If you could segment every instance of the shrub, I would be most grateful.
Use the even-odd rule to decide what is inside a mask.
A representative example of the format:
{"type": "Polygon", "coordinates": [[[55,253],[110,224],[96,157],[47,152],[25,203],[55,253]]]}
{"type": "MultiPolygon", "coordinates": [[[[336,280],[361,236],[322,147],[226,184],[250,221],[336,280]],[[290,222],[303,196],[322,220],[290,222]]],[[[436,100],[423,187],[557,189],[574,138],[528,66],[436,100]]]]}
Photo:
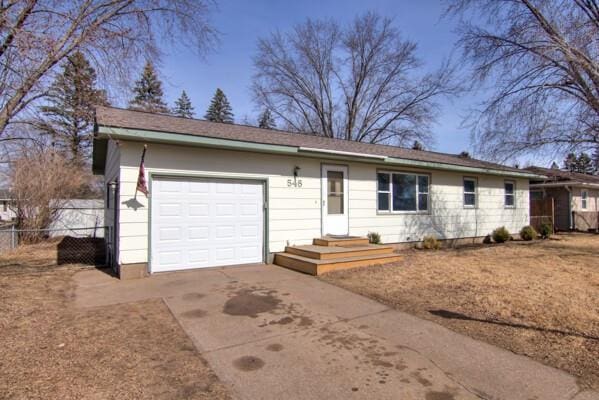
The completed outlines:
{"type": "Polygon", "coordinates": [[[510,240],[511,236],[508,230],[504,227],[499,227],[492,232],[492,236],[493,240],[497,243],[503,243],[509,240],[510,240]]]}
{"type": "Polygon", "coordinates": [[[491,235],[486,235],[483,240],[483,243],[486,244],[491,244],[492,242],[491,235]]]}
{"type": "Polygon", "coordinates": [[[369,238],[369,243],[374,244],[380,244],[381,242],[381,238],[379,233],[375,232],[370,232],[367,234],[368,240],[369,238]]]}
{"type": "Polygon", "coordinates": [[[534,240],[536,239],[538,235],[536,231],[532,226],[528,225],[528,226],[523,227],[520,232],[520,236],[523,240],[528,241],[534,240]]]}
{"type": "Polygon", "coordinates": [[[438,241],[436,237],[432,236],[425,236],[423,239],[422,247],[425,249],[430,250],[438,250],[441,246],[440,242],[438,241]]]}
{"type": "Polygon", "coordinates": [[[545,239],[549,238],[553,232],[553,229],[552,224],[548,223],[545,223],[541,224],[539,233],[542,238],[545,239]]]}

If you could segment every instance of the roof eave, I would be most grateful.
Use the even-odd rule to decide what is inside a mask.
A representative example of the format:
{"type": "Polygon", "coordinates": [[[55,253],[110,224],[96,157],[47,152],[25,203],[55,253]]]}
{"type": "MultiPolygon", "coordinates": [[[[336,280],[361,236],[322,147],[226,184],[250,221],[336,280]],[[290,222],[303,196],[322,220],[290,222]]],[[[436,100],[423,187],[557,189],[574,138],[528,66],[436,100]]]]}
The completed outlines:
{"type": "Polygon", "coordinates": [[[545,179],[546,177],[529,172],[509,171],[497,169],[463,166],[451,164],[405,159],[372,154],[359,153],[303,147],[259,143],[187,134],[165,132],[98,125],[97,134],[98,138],[123,139],[137,141],[144,141],[169,144],[181,144],[241,151],[247,151],[302,156],[306,157],[334,159],[373,163],[385,165],[401,166],[458,172],[471,173],[531,179],[545,179]]]}
{"type": "Polygon", "coordinates": [[[549,182],[535,183],[530,185],[530,189],[541,188],[545,188],[566,187],[576,187],[595,188],[599,188],[599,183],[593,183],[574,181],[561,181],[557,182],[549,182]]]}

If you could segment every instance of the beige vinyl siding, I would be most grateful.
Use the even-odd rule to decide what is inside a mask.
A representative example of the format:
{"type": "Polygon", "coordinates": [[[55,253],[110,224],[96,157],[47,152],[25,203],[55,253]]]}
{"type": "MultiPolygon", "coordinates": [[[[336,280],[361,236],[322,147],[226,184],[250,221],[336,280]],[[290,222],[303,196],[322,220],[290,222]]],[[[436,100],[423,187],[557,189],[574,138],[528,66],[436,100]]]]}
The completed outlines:
{"type": "MultiPolygon", "coordinates": [[[[486,235],[499,226],[504,225],[514,233],[528,223],[528,180],[516,180],[516,208],[504,208],[504,176],[478,176],[478,209],[464,209],[462,197],[463,174],[417,169],[392,169],[400,171],[413,171],[428,174],[430,178],[430,215],[410,215],[404,214],[382,215],[377,213],[376,173],[378,169],[390,170],[374,164],[333,161],[309,158],[156,144],[148,144],[145,166],[147,173],[223,177],[242,177],[268,180],[268,245],[270,253],[283,251],[286,244],[310,244],[312,239],[321,235],[321,164],[326,163],[347,165],[349,169],[349,226],[351,235],[364,235],[371,231],[378,231],[386,243],[421,240],[425,234],[434,234],[443,238],[478,236],[486,235]],[[300,167],[299,178],[303,187],[288,187],[287,180],[292,179],[294,166],[300,167]]],[[[137,205],[132,204],[143,143],[121,142],[120,263],[147,262],[149,200],[142,194],[137,195],[137,205]]]]}
{"type": "MultiPolygon", "coordinates": [[[[269,248],[271,252],[282,251],[287,243],[300,244],[309,244],[314,237],[320,236],[320,160],[253,153],[197,148],[190,148],[156,144],[149,144],[145,160],[145,167],[148,174],[168,174],[196,176],[253,178],[268,180],[269,234],[269,248]],[[293,169],[296,165],[300,167],[301,188],[287,187],[287,179],[293,179],[293,169]]],[[[141,206],[137,210],[124,204],[134,196],[141,153],[143,144],[123,141],[121,148],[122,153],[121,166],[121,217],[120,221],[121,237],[120,262],[125,263],[147,262],[148,228],[148,201],[143,194],[138,194],[137,199],[141,206]]]]}
{"type": "Polygon", "coordinates": [[[429,213],[409,213],[411,212],[389,214],[377,213],[376,186],[375,174],[378,167],[360,164],[350,166],[350,221],[350,234],[355,235],[364,235],[371,231],[375,231],[381,234],[383,242],[390,243],[421,240],[425,235],[433,234],[440,238],[446,239],[463,237],[484,236],[497,227],[505,225],[508,230],[515,233],[528,223],[529,218],[528,201],[529,203],[528,180],[516,179],[515,207],[506,208],[504,204],[504,184],[505,178],[497,176],[471,175],[467,176],[477,178],[477,208],[465,207],[463,201],[463,175],[458,173],[412,169],[394,169],[401,172],[429,173],[430,177],[429,213]]]}
{"type": "Polygon", "coordinates": [[[587,211],[585,212],[599,211],[597,202],[599,197],[599,190],[580,188],[582,187],[573,187],[572,190],[572,210],[575,211],[587,211]],[[585,209],[582,208],[582,191],[586,190],[588,194],[587,201],[587,208],[585,209]]]}

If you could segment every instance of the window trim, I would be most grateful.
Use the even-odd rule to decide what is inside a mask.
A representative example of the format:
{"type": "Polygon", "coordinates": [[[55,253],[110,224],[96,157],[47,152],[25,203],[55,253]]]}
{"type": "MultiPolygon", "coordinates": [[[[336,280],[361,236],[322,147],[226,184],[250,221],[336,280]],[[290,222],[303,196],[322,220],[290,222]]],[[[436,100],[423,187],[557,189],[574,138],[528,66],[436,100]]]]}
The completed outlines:
{"type": "Polygon", "coordinates": [[[517,208],[516,205],[516,193],[517,191],[516,180],[507,179],[505,180],[504,181],[504,207],[509,209],[513,209],[517,208]],[[513,186],[513,192],[511,195],[506,192],[505,188],[505,184],[510,182],[513,186]],[[508,196],[513,196],[513,203],[512,205],[508,205],[506,200],[508,196]]]}
{"type": "Polygon", "coordinates": [[[398,170],[377,169],[375,177],[376,181],[376,211],[377,215],[428,215],[431,211],[431,201],[430,190],[432,183],[432,177],[430,173],[412,171],[398,170]],[[393,189],[392,174],[411,175],[416,177],[416,207],[419,208],[419,200],[418,198],[420,194],[427,194],[428,200],[427,209],[423,210],[393,210],[393,196],[392,198],[393,189]],[[378,174],[389,174],[389,187],[388,191],[379,191],[378,184],[378,174]],[[389,201],[389,210],[379,210],[379,201],[378,197],[379,193],[387,193],[389,201]],[[428,178],[428,188],[427,192],[420,192],[420,188],[418,182],[418,178],[420,175],[428,178]]]}
{"type": "Polygon", "coordinates": [[[589,194],[588,190],[584,189],[582,189],[581,192],[581,210],[588,210],[588,204],[589,194]]]}
{"type": "Polygon", "coordinates": [[[477,209],[479,204],[478,182],[478,178],[477,177],[467,176],[463,176],[462,183],[462,198],[463,208],[468,209],[477,209]],[[464,185],[466,181],[473,181],[475,186],[474,188],[474,192],[466,192],[465,189],[465,185],[464,185]],[[474,194],[475,198],[475,200],[474,205],[467,205],[466,202],[465,195],[467,194],[474,194]]]}

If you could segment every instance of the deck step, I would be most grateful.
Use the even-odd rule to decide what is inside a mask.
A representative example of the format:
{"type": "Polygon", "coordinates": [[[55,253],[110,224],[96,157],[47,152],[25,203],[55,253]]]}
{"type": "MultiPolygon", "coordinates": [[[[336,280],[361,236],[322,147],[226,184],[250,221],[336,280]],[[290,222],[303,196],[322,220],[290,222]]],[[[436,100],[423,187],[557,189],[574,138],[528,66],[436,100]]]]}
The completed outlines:
{"type": "Polygon", "coordinates": [[[396,262],[401,260],[401,256],[394,253],[373,255],[359,256],[341,258],[325,260],[316,259],[305,257],[299,255],[287,253],[277,253],[274,260],[274,264],[309,274],[314,275],[318,275],[335,270],[339,270],[360,267],[396,262]]]}
{"type": "Polygon", "coordinates": [[[325,237],[317,238],[313,239],[313,244],[321,246],[345,246],[364,245],[368,245],[369,241],[367,237],[349,236],[338,236],[340,237],[332,236],[323,236],[325,237]]]}
{"type": "Polygon", "coordinates": [[[364,245],[342,246],[330,246],[308,245],[301,246],[288,246],[285,248],[285,252],[313,259],[326,260],[361,256],[387,254],[393,254],[394,250],[393,246],[375,245],[364,245]]]}

